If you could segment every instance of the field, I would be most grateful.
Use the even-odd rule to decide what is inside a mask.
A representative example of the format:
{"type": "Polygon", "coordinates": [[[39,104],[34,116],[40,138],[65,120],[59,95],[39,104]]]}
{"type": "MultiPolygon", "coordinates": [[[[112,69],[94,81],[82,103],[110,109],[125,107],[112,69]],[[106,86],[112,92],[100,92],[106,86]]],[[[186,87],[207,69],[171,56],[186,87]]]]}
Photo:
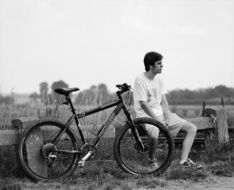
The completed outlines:
{"type": "MultiPolygon", "coordinates": [[[[190,155],[192,159],[204,165],[206,168],[200,171],[184,169],[178,166],[180,152],[180,148],[176,150],[175,158],[172,164],[166,172],[159,177],[154,176],[140,177],[133,176],[123,173],[116,164],[113,158],[113,152],[112,148],[113,140],[102,140],[97,156],[94,160],[89,161],[84,169],[77,169],[75,173],[70,177],[56,182],[44,182],[34,183],[24,176],[17,163],[17,158],[15,154],[15,147],[0,147],[0,162],[1,166],[0,171],[0,189],[124,189],[128,190],[133,189],[182,189],[186,188],[191,189],[200,189],[216,187],[217,188],[233,189],[234,185],[234,145],[232,145],[222,148],[215,142],[205,149],[199,150],[193,148],[190,155]]],[[[39,105],[22,105],[14,106],[0,105],[1,109],[0,119],[1,129],[6,129],[11,128],[11,120],[19,117],[32,116],[40,118],[45,118],[45,117],[58,119],[63,121],[70,116],[69,109],[65,106],[53,106],[47,107],[39,105]]],[[[188,118],[201,116],[202,106],[184,105],[182,106],[172,106],[171,110],[184,118],[188,118]]],[[[106,119],[110,109],[101,113],[82,119],[81,124],[102,124],[106,119]]],[[[225,106],[227,113],[229,126],[234,126],[234,106],[225,106]]],[[[124,117],[121,113],[116,120],[123,121],[124,117]]],[[[78,111],[82,111],[92,107],[87,107],[77,108],[78,111]]],[[[208,107],[217,108],[217,106],[206,106],[208,107]]],[[[131,112],[133,112],[131,107],[131,112]]]]}

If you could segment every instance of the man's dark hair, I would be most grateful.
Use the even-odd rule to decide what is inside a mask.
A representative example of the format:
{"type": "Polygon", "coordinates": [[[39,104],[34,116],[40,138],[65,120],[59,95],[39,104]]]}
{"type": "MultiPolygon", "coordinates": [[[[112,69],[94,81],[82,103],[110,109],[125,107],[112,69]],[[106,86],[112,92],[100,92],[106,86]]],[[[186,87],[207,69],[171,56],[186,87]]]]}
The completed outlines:
{"type": "Polygon", "coordinates": [[[160,54],[156,52],[150,52],[146,53],[146,54],[144,58],[144,63],[146,72],[147,70],[148,72],[150,68],[150,64],[151,66],[154,65],[155,62],[158,61],[162,60],[163,56],[160,54]]]}

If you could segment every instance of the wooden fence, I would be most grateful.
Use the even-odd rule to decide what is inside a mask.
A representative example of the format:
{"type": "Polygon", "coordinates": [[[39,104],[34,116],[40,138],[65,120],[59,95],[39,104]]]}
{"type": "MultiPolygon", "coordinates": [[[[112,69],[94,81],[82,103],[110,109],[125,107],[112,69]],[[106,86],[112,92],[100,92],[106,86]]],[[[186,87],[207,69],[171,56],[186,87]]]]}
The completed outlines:
{"type": "MultiPolygon", "coordinates": [[[[228,144],[230,140],[229,132],[234,132],[232,128],[228,127],[227,122],[227,118],[226,113],[224,109],[218,109],[214,111],[215,117],[200,117],[189,119],[188,120],[193,123],[198,127],[198,133],[208,134],[204,131],[213,131],[216,139],[221,145],[228,144]]],[[[37,118],[27,117],[16,119],[12,121],[12,129],[4,130],[0,130],[0,146],[14,145],[14,146],[18,144],[20,136],[25,128],[33,124],[37,118]]],[[[33,158],[32,163],[35,168],[40,170],[42,164],[36,161],[38,160],[34,158],[37,155],[34,150],[39,150],[33,142],[28,150],[28,157],[33,158]]],[[[115,122],[107,130],[103,138],[114,138],[118,129],[120,128],[122,124],[115,122]]],[[[93,131],[93,127],[97,130],[100,126],[87,125],[81,127],[85,138],[94,138],[93,131]]],[[[206,141],[207,134],[200,137],[196,135],[195,142],[201,143],[206,141]]],[[[175,142],[183,142],[183,137],[179,136],[175,138],[175,142]]],[[[77,130],[75,125],[71,127],[75,130],[77,130]]]]}
{"type": "MultiPolygon", "coordinates": [[[[224,144],[229,143],[230,138],[229,137],[229,131],[232,132],[233,128],[228,127],[227,122],[227,118],[226,113],[224,109],[216,109],[215,112],[215,118],[216,122],[214,124],[214,120],[210,117],[200,117],[188,119],[188,121],[189,121],[195,124],[198,128],[198,132],[201,132],[209,130],[213,130],[215,135],[217,139],[220,144],[224,144]]],[[[19,139],[20,135],[26,127],[31,125],[38,118],[28,117],[21,117],[23,118],[16,119],[12,121],[12,129],[4,130],[0,130],[0,146],[10,145],[14,145],[18,144],[19,139]]],[[[115,136],[116,131],[122,124],[116,122],[114,123],[113,123],[111,127],[109,127],[104,135],[104,138],[114,138],[115,136]]],[[[84,137],[87,138],[92,138],[95,136],[91,133],[94,127],[93,125],[86,125],[81,127],[84,133],[84,137]]],[[[201,142],[199,141],[205,140],[206,136],[200,137],[197,136],[195,140],[196,141],[201,142]]],[[[183,137],[178,137],[174,140],[177,141],[183,140],[183,137]]],[[[71,127],[75,130],[76,130],[76,126],[75,125],[71,127]]],[[[96,129],[101,126],[95,126],[96,129]]]]}

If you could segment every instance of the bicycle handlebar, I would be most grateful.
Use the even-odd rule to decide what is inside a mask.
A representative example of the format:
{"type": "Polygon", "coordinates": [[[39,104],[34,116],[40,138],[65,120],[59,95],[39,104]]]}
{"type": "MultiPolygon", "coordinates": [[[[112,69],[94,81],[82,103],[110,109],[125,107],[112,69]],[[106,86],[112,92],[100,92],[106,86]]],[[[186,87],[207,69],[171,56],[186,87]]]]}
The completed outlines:
{"type": "Polygon", "coordinates": [[[130,90],[131,88],[131,86],[125,83],[121,84],[119,84],[115,86],[121,90],[118,92],[123,93],[130,90]]]}

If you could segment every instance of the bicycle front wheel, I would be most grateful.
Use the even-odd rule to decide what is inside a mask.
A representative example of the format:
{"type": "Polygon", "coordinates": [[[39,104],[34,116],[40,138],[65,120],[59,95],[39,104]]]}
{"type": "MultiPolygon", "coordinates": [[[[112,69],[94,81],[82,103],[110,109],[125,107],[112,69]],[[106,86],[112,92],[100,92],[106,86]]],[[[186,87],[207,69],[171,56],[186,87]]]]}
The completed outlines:
{"type": "Polygon", "coordinates": [[[150,118],[138,118],[133,120],[134,124],[137,126],[138,132],[142,141],[144,145],[143,151],[137,142],[132,132],[130,124],[126,124],[117,135],[114,144],[114,155],[117,163],[122,170],[129,173],[136,175],[154,174],[155,176],[162,174],[169,166],[172,160],[174,151],[174,141],[170,134],[166,128],[163,124],[157,121],[150,118]],[[154,146],[150,145],[150,139],[146,132],[144,126],[149,125],[158,129],[159,131],[158,139],[155,142],[154,146]],[[154,159],[156,164],[152,165],[149,161],[149,151],[154,152],[154,159]]]}
{"type": "Polygon", "coordinates": [[[68,127],[64,132],[65,125],[57,121],[50,121],[48,120],[39,122],[25,130],[22,135],[20,141],[18,148],[18,151],[21,164],[24,170],[29,176],[35,180],[48,180],[57,179],[71,174],[75,167],[77,162],[78,155],[74,152],[78,150],[78,144],[77,139],[74,133],[68,127]]]}

